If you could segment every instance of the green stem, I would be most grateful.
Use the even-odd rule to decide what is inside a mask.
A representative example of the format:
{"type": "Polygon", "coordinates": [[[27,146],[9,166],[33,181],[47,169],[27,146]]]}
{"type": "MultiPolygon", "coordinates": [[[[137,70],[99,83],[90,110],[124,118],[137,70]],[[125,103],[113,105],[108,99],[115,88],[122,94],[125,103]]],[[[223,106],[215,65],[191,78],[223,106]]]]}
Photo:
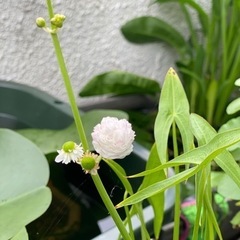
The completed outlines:
{"type": "Polygon", "coordinates": [[[227,68],[228,50],[226,42],[226,35],[227,31],[226,26],[226,10],[225,1],[222,1],[220,2],[221,6],[221,23],[220,27],[222,43],[222,66],[221,77],[220,75],[222,83],[224,81],[225,81],[226,78],[227,68]]]}
{"type": "Polygon", "coordinates": [[[51,0],[48,0],[46,1],[49,15],[50,19],[53,18],[54,14],[54,13],[51,0]]]}
{"type": "Polygon", "coordinates": [[[98,174],[96,175],[91,175],[95,185],[102,199],[104,204],[109,212],[114,221],[120,232],[121,233],[124,240],[131,240],[131,238],[125,227],[123,222],[109,197],[106,191],[98,174]]]}
{"type": "MultiPolygon", "coordinates": [[[[57,59],[63,79],[68,96],[72,111],[75,122],[80,139],[83,147],[85,151],[89,149],[87,140],[81,119],[78,108],[75,98],[70,79],[66,66],[57,34],[53,32],[51,35],[57,59]]],[[[131,238],[115,208],[106,191],[98,174],[96,175],[91,175],[95,185],[105,205],[113,219],[121,234],[124,240],[131,240],[131,238]]],[[[47,0],[47,5],[50,18],[53,18],[54,13],[52,5],[51,0],[47,0]]]]}
{"type": "MultiPolygon", "coordinates": [[[[180,220],[180,216],[181,212],[180,209],[181,204],[180,195],[180,186],[178,183],[175,187],[175,198],[174,215],[174,225],[173,236],[173,240],[179,240],[179,236],[180,220]]],[[[174,158],[178,156],[178,148],[177,139],[176,126],[175,122],[173,122],[172,129],[173,142],[174,158]]],[[[175,169],[175,174],[178,174],[179,172],[179,166],[176,166],[175,169]]]]}
{"type": "MultiPolygon", "coordinates": [[[[59,66],[64,82],[67,93],[72,111],[77,130],[78,134],[79,134],[80,140],[82,143],[83,148],[85,151],[89,149],[87,140],[86,136],[82,122],[79,112],[78,106],[77,106],[73,90],[68,72],[64,59],[59,41],[58,36],[57,34],[51,34],[52,39],[55,50],[56,55],[59,66]]],[[[54,17],[53,16],[53,8],[51,2],[51,0],[47,0],[48,11],[49,13],[50,18],[54,17]]]]}
{"type": "MultiPolygon", "coordinates": [[[[129,207],[128,206],[124,206],[125,214],[126,214],[126,218],[129,230],[130,235],[133,240],[135,239],[134,234],[134,232],[131,219],[131,215],[129,211],[129,207]]],[[[128,194],[127,190],[126,192],[125,190],[124,199],[125,199],[127,198],[128,194]]]]}

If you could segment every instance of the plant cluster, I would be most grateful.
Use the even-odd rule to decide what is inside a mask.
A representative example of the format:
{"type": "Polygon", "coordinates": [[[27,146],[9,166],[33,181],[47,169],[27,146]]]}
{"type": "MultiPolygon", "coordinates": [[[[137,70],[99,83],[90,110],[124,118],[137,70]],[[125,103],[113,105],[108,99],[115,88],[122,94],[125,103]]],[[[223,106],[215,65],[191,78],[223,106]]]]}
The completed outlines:
{"type": "MultiPolygon", "coordinates": [[[[135,134],[130,123],[125,119],[119,119],[111,117],[105,117],[94,127],[91,135],[92,141],[87,138],[85,129],[82,123],[82,117],[78,110],[57,34],[66,19],[64,15],[54,13],[51,0],[46,0],[50,19],[50,27],[42,17],[37,19],[37,26],[49,33],[52,39],[57,59],[63,78],[74,118],[78,140],[70,139],[64,143],[54,161],[66,164],[73,162],[80,165],[85,173],[90,175],[108,211],[119,230],[119,239],[130,240],[135,239],[132,217],[136,215],[141,223],[141,240],[159,239],[164,218],[164,212],[165,190],[175,187],[174,224],[173,239],[178,240],[180,235],[181,197],[181,185],[191,180],[195,183],[194,195],[196,202],[196,215],[193,221],[193,228],[191,239],[223,239],[213,204],[213,187],[219,188],[223,185],[218,183],[223,177],[214,172],[212,166],[221,169],[224,177],[230,179],[232,190],[236,188],[239,193],[240,185],[240,168],[233,153],[239,151],[240,128],[232,127],[232,123],[225,123],[218,133],[210,124],[216,115],[217,124],[229,97],[229,92],[222,91],[223,86],[228,89],[232,90],[232,79],[224,82],[229,75],[236,77],[235,68],[228,67],[225,54],[226,51],[234,67],[238,62],[237,56],[232,56],[233,52],[229,45],[233,40],[232,31],[237,27],[235,23],[227,28],[226,15],[226,6],[234,12],[240,5],[230,1],[221,1],[217,4],[213,4],[212,17],[208,17],[195,2],[188,0],[178,1],[184,12],[194,38],[188,42],[175,30],[160,20],[153,18],[142,18],[135,20],[123,27],[123,33],[140,42],[152,41],[157,39],[166,40],[177,48],[182,58],[180,71],[185,74],[184,85],[190,87],[185,90],[175,70],[171,67],[166,75],[161,91],[156,119],[154,125],[154,142],[144,171],[128,177],[125,171],[117,162],[132,152],[135,134]],[[102,160],[114,171],[124,187],[125,192],[120,203],[114,206],[101,180],[99,170],[102,160]],[[186,3],[198,12],[204,35],[209,36],[206,47],[208,51],[204,51],[203,43],[199,43],[189,18],[189,14],[186,3]],[[218,66],[214,64],[213,57],[217,50],[212,50],[208,41],[214,41],[215,37],[220,35],[224,37],[222,43],[225,48],[219,53],[222,58],[220,69],[225,73],[214,75],[218,66]],[[204,105],[199,101],[200,106],[196,107],[196,99],[200,96],[209,96],[208,89],[214,89],[214,93],[211,98],[204,98],[203,102],[208,101],[207,120],[195,113],[193,109],[203,109],[204,105]],[[148,229],[144,221],[143,210],[143,203],[146,199],[152,207],[154,214],[153,229],[148,229]],[[189,66],[195,64],[194,59],[203,56],[212,64],[209,69],[205,67],[200,70],[198,65],[193,66],[198,70],[191,72],[189,66]],[[213,24],[217,23],[215,13],[221,8],[221,28],[212,32],[213,24]],[[143,178],[140,187],[134,192],[130,178],[143,178]],[[214,112],[216,103],[222,94],[224,103],[214,112]],[[118,212],[118,208],[124,208],[126,218],[122,219],[118,212]],[[169,177],[168,173],[170,168],[174,169],[175,174],[169,177]],[[225,30],[229,29],[231,38],[227,39],[225,30]],[[174,154],[168,152],[170,143],[174,154]],[[137,29],[142,32],[129,33],[137,29]],[[152,28],[141,28],[138,26],[148,26],[152,28]],[[191,76],[191,81],[186,83],[191,76]],[[163,39],[163,31],[166,39],[163,39]],[[142,34],[143,30],[148,32],[142,34]],[[222,76],[218,80],[217,76],[222,76]]],[[[9,230],[0,224],[1,234],[5,234],[5,239],[28,239],[25,225],[44,211],[50,202],[50,192],[46,185],[47,174],[41,181],[20,192],[28,194],[16,199],[0,203],[0,208],[5,209],[2,219],[8,214],[7,225],[12,226],[10,222],[13,215],[7,213],[6,209],[23,218],[18,212],[21,205],[25,200],[34,200],[34,206],[39,205],[34,213],[26,212],[31,216],[25,221],[20,221],[9,230]],[[37,202],[39,194],[45,201],[37,202]],[[17,203],[15,212],[10,208],[17,203]]],[[[28,141],[18,135],[11,136],[12,132],[2,131],[6,139],[3,145],[0,141],[0,152],[13,162],[13,155],[6,151],[4,147],[13,145],[26,144],[27,148],[23,152],[19,149],[21,160],[31,148],[31,155],[43,163],[44,156],[28,141]]],[[[238,109],[238,104],[234,102],[229,105],[228,109],[231,114],[238,109]]],[[[136,80],[135,87],[147,81],[135,76],[136,80]]],[[[157,84],[150,81],[149,93],[153,94],[157,92],[151,87],[157,84]]],[[[224,195],[228,186],[217,190],[224,195]]],[[[4,197],[8,199],[10,194],[7,190],[4,197]]],[[[233,222],[238,224],[238,215],[233,222]]],[[[11,192],[14,186],[7,186],[11,192]]],[[[128,75],[121,73],[123,77],[128,75]]],[[[143,88],[139,87],[139,93],[143,88]]],[[[6,191],[2,188],[1,193],[6,191]]]]}
{"type": "MultiPolygon", "coordinates": [[[[135,18],[127,22],[121,27],[121,31],[124,37],[129,41],[136,44],[144,44],[156,42],[162,42],[167,44],[175,50],[178,55],[178,59],[176,63],[179,72],[189,101],[191,111],[197,113],[203,117],[217,129],[230,117],[226,113],[226,108],[233,96],[235,80],[240,77],[239,67],[240,63],[240,28],[239,24],[240,6],[239,2],[229,0],[211,1],[211,9],[210,13],[206,12],[196,1],[190,0],[157,0],[153,3],[163,4],[174,3],[178,5],[188,29],[188,33],[183,33],[179,31],[178,26],[174,26],[165,21],[160,18],[151,16],[143,16],[135,18]],[[191,13],[196,13],[199,23],[197,27],[191,13]]],[[[104,73],[97,78],[105,78],[104,73]]],[[[85,89],[83,89],[81,94],[85,95],[85,89]]],[[[88,88],[92,85],[89,83],[88,88]]]]}

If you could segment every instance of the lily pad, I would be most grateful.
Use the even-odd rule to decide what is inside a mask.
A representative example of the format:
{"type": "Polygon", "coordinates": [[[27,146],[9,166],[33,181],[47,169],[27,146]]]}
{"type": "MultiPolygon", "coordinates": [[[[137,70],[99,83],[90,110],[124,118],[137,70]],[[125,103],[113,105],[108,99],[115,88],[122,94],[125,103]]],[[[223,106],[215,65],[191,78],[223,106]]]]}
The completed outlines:
{"type": "Polygon", "coordinates": [[[18,239],[26,234],[23,229],[29,223],[37,218],[45,212],[51,202],[51,191],[46,187],[49,177],[49,166],[45,157],[39,148],[29,140],[11,130],[5,129],[0,129],[0,150],[1,156],[0,161],[1,165],[0,172],[0,213],[0,240],[5,240],[14,237],[18,239]]]}

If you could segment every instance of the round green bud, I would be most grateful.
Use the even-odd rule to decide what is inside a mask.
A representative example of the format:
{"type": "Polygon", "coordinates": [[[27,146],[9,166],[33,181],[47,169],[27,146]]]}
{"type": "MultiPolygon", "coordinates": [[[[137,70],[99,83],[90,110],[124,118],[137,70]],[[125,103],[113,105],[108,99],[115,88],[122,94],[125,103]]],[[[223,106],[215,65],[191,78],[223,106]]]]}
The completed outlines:
{"type": "Polygon", "coordinates": [[[95,166],[96,163],[94,157],[88,156],[84,156],[81,160],[81,165],[84,170],[92,170],[95,166]]]}
{"type": "Polygon", "coordinates": [[[51,20],[51,24],[52,24],[57,27],[60,28],[63,26],[63,23],[65,19],[65,16],[61,14],[55,14],[53,18],[51,20]]]}
{"type": "Polygon", "coordinates": [[[65,142],[62,147],[62,148],[64,151],[64,152],[68,153],[73,151],[75,147],[75,143],[72,141],[67,141],[69,142],[65,142]]]}
{"type": "Polygon", "coordinates": [[[36,19],[36,25],[41,28],[46,26],[46,22],[44,18],[40,17],[36,19]]]}

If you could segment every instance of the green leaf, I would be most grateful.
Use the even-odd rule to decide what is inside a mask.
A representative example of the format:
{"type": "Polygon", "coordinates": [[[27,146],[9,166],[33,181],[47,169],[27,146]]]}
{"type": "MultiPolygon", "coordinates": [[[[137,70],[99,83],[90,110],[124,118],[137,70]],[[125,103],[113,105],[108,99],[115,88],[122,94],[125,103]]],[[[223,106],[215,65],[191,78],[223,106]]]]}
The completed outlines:
{"type": "Polygon", "coordinates": [[[199,20],[201,24],[203,32],[206,33],[208,30],[208,18],[209,18],[207,14],[202,8],[201,6],[194,1],[192,0],[156,0],[156,2],[161,3],[165,3],[174,2],[188,5],[193,8],[197,12],[199,20]]]}
{"type": "Polygon", "coordinates": [[[167,153],[168,137],[171,126],[174,121],[176,123],[181,135],[183,144],[184,151],[189,151],[193,146],[193,136],[190,129],[189,115],[189,106],[187,98],[182,85],[175,71],[171,67],[167,74],[163,85],[159,103],[159,110],[156,119],[155,124],[154,131],[158,153],[161,161],[164,164],[167,160],[167,153]]]}
{"type": "Polygon", "coordinates": [[[160,92],[160,86],[158,82],[154,80],[136,75],[131,73],[120,71],[111,71],[96,76],[89,81],[84,87],[79,94],[81,97],[101,95],[107,94],[116,95],[139,94],[147,94],[154,95],[160,92]]]}
{"type": "Polygon", "coordinates": [[[28,234],[26,230],[26,228],[23,228],[20,232],[10,239],[13,240],[28,240],[29,238],[28,239],[28,234]]]}
{"type": "Polygon", "coordinates": [[[117,205],[116,207],[119,208],[121,207],[130,205],[135,204],[144,200],[150,197],[160,193],[173,186],[174,186],[183,181],[186,180],[192,176],[197,172],[198,168],[199,167],[193,167],[171,177],[164,180],[151,185],[141,190],[129,197],[124,200],[118,204],[117,205]]]}
{"type": "MultiPolygon", "coordinates": [[[[154,212],[154,216],[155,216],[153,221],[154,229],[154,235],[157,240],[159,237],[160,232],[162,224],[164,213],[164,192],[162,192],[148,198],[148,200],[152,207],[154,212]]],[[[144,177],[142,184],[139,189],[140,190],[145,188],[153,184],[162,180],[166,179],[166,176],[164,171],[159,172],[148,175],[144,177]]],[[[161,163],[157,152],[156,145],[154,144],[151,150],[146,166],[146,170],[150,170],[156,168],[154,167],[158,167],[161,163]]]]}
{"type": "MultiPolygon", "coordinates": [[[[231,119],[220,127],[219,132],[223,132],[237,128],[239,128],[240,126],[240,117],[236,117],[236,118],[231,119]]],[[[240,143],[235,144],[234,146],[232,146],[227,150],[232,151],[233,151],[237,149],[240,149],[240,143]]]]}
{"type": "Polygon", "coordinates": [[[173,27],[169,24],[155,17],[149,16],[142,16],[144,17],[139,17],[132,20],[128,22],[122,26],[121,30],[125,38],[129,41],[134,43],[138,43],[142,44],[143,43],[160,42],[164,42],[168,44],[174,48],[180,53],[186,53],[188,50],[188,44],[185,40],[183,36],[173,27]]]}
{"type": "Polygon", "coordinates": [[[234,227],[238,227],[240,224],[240,211],[238,211],[235,215],[231,221],[231,223],[234,227]]]}
{"type": "Polygon", "coordinates": [[[51,201],[51,193],[49,188],[45,187],[40,187],[34,190],[33,190],[14,198],[0,203],[0,230],[1,234],[0,236],[0,240],[5,240],[10,238],[18,234],[21,229],[28,224],[43,214],[48,208],[51,201]]]}
{"type": "Polygon", "coordinates": [[[0,150],[1,156],[0,160],[1,164],[0,173],[0,202],[16,197],[19,195],[32,190],[39,187],[44,186],[47,184],[49,177],[49,166],[45,157],[42,153],[39,148],[27,139],[18,134],[13,131],[5,129],[0,129],[0,150]]]}
{"type": "MultiPolygon", "coordinates": [[[[56,152],[57,149],[61,149],[64,142],[69,141],[69,140],[74,141],[78,143],[80,141],[76,129],[74,122],[73,124],[66,128],[61,130],[39,129],[28,129],[18,130],[18,133],[29,139],[37,145],[42,151],[45,154],[56,152]]],[[[102,119],[102,118],[107,116],[116,117],[120,119],[127,119],[128,115],[123,111],[111,110],[93,110],[82,114],[82,119],[86,134],[89,144],[90,149],[94,149],[91,144],[92,141],[91,134],[95,125],[97,125],[102,119]]]]}
{"type": "Polygon", "coordinates": [[[0,161],[1,165],[0,172],[0,213],[0,240],[5,240],[13,237],[17,234],[29,223],[41,215],[48,207],[51,201],[51,193],[49,188],[45,187],[49,178],[49,166],[45,157],[37,146],[25,138],[13,131],[5,129],[0,129],[0,148],[1,156],[0,161]]]}
{"type": "Polygon", "coordinates": [[[213,172],[211,173],[212,177],[212,181],[215,186],[216,186],[217,192],[227,199],[240,200],[240,188],[236,184],[226,173],[222,172],[213,172]]]}
{"type": "Polygon", "coordinates": [[[126,177],[126,174],[124,169],[118,164],[115,161],[111,160],[103,159],[105,163],[107,163],[112,170],[113,170],[120,180],[121,181],[123,185],[126,190],[130,195],[133,194],[132,186],[131,185],[126,177]]]}
{"type": "MultiPolygon", "coordinates": [[[[203,169],[212,160],[225,149],[231,145],[235,144],[236,142],[240,141],[240,128],[234,130],[222,133],[218,133],[209,143],[199,147],[187,152],[160,166],[141,174],[137,174],[140,176],[148,175],[166,168],[171,167],[188,164],[195,164],[199,166],[188,169],[174,176],[160,182],[153,184],[146,188],[137,192],[117,205],[117,207],[122,207],[128,205],[134,204],[138,202],[148,198],[165,190],[187,179],[195,174],[199,171],[203,169]]],[[[235,182],[240,186],[240,179],[238,180],[234,178],[235,182]]],[[[230,169],[230,173],[234,173],[234,169],[230,169]]],[[[231,176],[238,177],[235,173],[231,176]]]]}
{"type": "MultiPolygon", "coordinates": [[[[191,123],[194,136],[196,137],[200,145],[206,144],[210,142],[213,138],[217,136],[217,132],[215,130],[206,120],[199,116],[195,114],[191,114],[191,123]]],[[[240,189],[240,182],[239,178],[240,174],[240,168],[231,154],[226,150],[214,158],[215,161],[222,169],[238,186],[240,189]]],[[[227,143],[226,139],[224,139],[225,143],[227,143]]],[[[224,131],[222,130],[221,132],[226,132],[226,130],[224,131]]]]}
{"type": "Polygon", "coordinates": [[[199,147],[200,146],[204,145],[213,139],[217,134],[216,130],[203,118],[200,116],[196,114],[192,114],[190,115],[191,129],[193,134],[196,138],[198,142],[199,147]]]}
{"type": "Polygon", "coordinates": [[[227,106],[226,110],[227,114],[231,115],[232,114],[236,113],[236,112],[240,111],[240,98],[238,98],[234,100],[227,106]]]}

